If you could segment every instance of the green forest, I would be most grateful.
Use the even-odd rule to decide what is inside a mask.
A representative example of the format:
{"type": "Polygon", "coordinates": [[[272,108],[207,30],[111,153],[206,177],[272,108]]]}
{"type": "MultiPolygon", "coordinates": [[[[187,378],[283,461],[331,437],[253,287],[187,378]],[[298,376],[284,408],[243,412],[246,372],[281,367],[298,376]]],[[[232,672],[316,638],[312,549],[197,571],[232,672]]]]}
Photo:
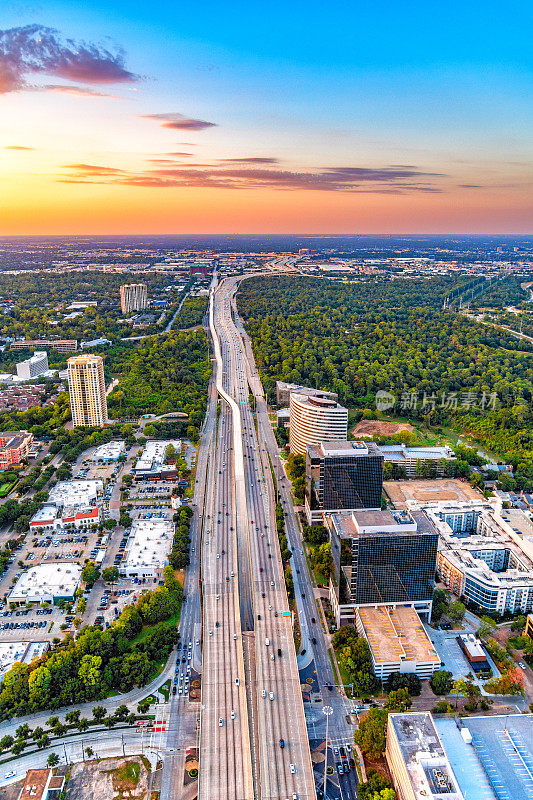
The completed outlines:
{"type": "Polygon", "coordinates": [[[531,404],[533,393],[533,346],[500,329],[489,327],[442,308],[443,296],[453,288],[453,278],[443,278],[344,283],[320,279],[291,276],[253,278],[242,283],[238,296],[238,306],[249,333],[266,391],[273,400],[276,379],[337,391],[340,402],[355,409],[374,409],[376,391],[387,390],[399,399],[414,393],[420,402],[403,415],[435,428],[447,425],[474,437],[525,476],[533,477],[533,444],[531,404]],[[442,395],[455,397],[456,402],[442,401],[442,395]]]}
{"type": "Polygon", "coordinates": [[[175,319],[173,325],[173,329],[186,329],[194,326],[201,325],[203,319],[206,313],[208,304],[208,296],[201,296],[199,297],[188,297],[184,302],[180,312],[175,319]]]}
{"type": "MultiPolygon", "coordinates": [[[[104,337],[113,338],[131,335],[131,325],[119,322],[122,317],[120,302],[120,286],[125,283],[142,282],[147,284],[148,296],[151,300],[162,299],[174,305],[183,294],[172,290],[168,292],[164,289],[175,282],[169,275],[143,273],[87,271],[50,273],[30,272],[15,275],[0,273],[0,336],[34,339],[39,337],[89,339],[104,337]],[[80,315],[70,319],[66,318],[70,313],[67,307],[72,301],[96,301],[98,305],[85,308],[80,315]]],[[[162,309],[156,309],[152,312],[159,318],[162,309]]],[[[158,329],[154,324],[153,333],[158,329]]]]}
{"type": "Polygon", "coordinates": [[[119,382],[107,399],[110,418],[132,418],[146,413],[161,414],[180,411],[189,414],[189,436],[195,440],[205,412],[207,389],[211,366],[208,357],[208,342],[204,331],[193,331],[147,338],[134,351],[126,351],[114,359],[113,370],[119,377],[119,382]]]}

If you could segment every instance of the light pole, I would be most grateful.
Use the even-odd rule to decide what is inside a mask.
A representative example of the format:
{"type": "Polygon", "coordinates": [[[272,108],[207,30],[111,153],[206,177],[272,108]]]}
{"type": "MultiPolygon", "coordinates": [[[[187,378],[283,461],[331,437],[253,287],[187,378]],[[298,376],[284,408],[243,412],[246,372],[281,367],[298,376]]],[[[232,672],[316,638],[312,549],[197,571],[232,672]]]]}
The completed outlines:
{"type": "Polygon", "coordinates": [[[324,783],[324,800],[325,800],[326,796],[327,770],[328,744],[329,720],[329,716],[333,713],[333,709],[330,705],[325,705],[322,710],[326,718],[326,729],[325,750],[324,783]]]}

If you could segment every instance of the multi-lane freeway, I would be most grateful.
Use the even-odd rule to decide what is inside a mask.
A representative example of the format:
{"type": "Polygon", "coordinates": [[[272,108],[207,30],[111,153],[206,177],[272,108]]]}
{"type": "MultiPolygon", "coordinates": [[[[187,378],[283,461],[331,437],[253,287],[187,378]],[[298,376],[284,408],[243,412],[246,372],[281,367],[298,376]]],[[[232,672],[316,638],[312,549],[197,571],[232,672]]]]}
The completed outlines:
{"type": "Polygon", "coordinates": [[[215,357],[215,381],[221,399],[216,443],[209,460],[214,480],[209,480],[202,523],[203,652],[199,800],[217,798],[312,799],[316,794],[290,616],[274,518],[274,500],[271,484],[266,477],[251,406],[244,344],[231,314],[232,283],[225,280],[211,290],[210,325],[215,357]]]}

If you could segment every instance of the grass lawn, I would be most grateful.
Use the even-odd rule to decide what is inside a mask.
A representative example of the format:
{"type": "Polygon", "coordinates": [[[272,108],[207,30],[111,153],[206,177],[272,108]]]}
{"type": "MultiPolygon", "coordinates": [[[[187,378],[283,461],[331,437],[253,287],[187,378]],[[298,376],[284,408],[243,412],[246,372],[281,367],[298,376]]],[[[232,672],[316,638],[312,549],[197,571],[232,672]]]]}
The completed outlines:
{"type": "Polygon", "coordinates": [[[18,481],[13,481],[15,482],[8,483],[4,483],[0,485],[0,498],[6,497],[12,490],[15,486],[17,482],[18,481]]]}
{"type": "Polygon", "coordinates": [[[169,678],[163,685],[159,687],[159,692],[165,697],[165,701],[168,702],[169,697],[170,693],[171,681],[169,678]]]}
{"type": "MultiPolygon", "coordinates": [[[[156,625],[145,625],[142,629],[138,635],[133,639],[131,640],[130,644],[132,645],[143,641],[150,632],[156,625]]],[[[177,627],[179,621],[180,615],[180,611],[167,620],[164,620],[165,624],[170,623],[177,627]]]]}

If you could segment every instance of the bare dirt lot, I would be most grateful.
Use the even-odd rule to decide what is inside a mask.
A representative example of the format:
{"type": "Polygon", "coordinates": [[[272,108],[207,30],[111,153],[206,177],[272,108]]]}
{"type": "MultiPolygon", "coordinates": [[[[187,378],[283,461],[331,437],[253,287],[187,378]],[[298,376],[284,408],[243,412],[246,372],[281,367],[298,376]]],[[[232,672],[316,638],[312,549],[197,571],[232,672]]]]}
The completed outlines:
{"type": "Polygon", "coordinates": [[[142,800],[147,797],[148,781],[148,774],[145,764],[145,760],[138,757],[129,757],[77,763],[73,765],[70,780],[67,786],[66,794],[67,800],[142,800]]]}
{"type": "Polygon", "coordinates": [[[483,499],[483,495],[468,483],[457,479],[421,480],[416,479],[404,481],[384,481],[384,488],[388,496],[396,508],[401,509],[407,508],[409,501],[421,503],[435,501],[448,500],[457,502],[483,499]]]}
{"type": "Polygon", "coordinates": [[[372,437],[376,435],[381,436],[389,436],[404,431],[410,432],[414,431],[413,426],[408,423],[397,423],[375,420],[362,420],[351,430],[354,436],[363,438],[372,437]]]}

